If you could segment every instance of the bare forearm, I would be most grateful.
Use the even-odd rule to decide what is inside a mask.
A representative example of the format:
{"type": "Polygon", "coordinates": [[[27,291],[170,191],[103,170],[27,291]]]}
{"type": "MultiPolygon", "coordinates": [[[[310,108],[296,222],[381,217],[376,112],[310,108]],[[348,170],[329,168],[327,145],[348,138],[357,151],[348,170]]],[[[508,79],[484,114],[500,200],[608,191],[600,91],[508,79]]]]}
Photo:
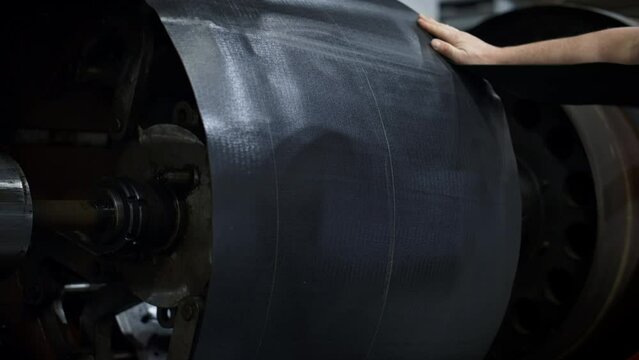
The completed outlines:
{"type": "Polygon", "coordinates": [[[493,62],[499,64],[571,64],[601,62],[605,62],[625,64],[639,64],[639,27],[629,27],[627,28],[615,28],[572,37],[532,43],[518,46],[499,48],[495,50],[493,62]]]}
{"type": "Polygon", "coordinates": [[[572,64],[602,62],[625,64],[639,64],[639,27],[614,28],[573,37],[563,38],[516,46],[500,48],[487,43],[469,33],[464,32],[425,16],[420,16],[418,22],[420,26],[434,36],[431,44],[436,51],[458,64],[466,65],[471,64],[510,64],[514,65],[531,64],[572,64]]]}

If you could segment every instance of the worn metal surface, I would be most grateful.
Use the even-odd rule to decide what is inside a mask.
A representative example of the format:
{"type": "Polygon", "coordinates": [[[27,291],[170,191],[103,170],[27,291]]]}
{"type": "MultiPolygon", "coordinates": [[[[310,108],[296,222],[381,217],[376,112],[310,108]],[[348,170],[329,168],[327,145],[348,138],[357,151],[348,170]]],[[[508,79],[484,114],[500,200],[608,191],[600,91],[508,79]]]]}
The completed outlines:
{"type": "MultiPolygon", "coordinates": [[[[566,322],[561,329],[564,334],[563,338],[553,338],[548,345],[549,349],[563,349],[563,356],[576,350],[587,341],[605,335],[610,329],[610,324],[621,318],[639,318],[639,313],[636,309],[637,292],[634,290],[639,282],[639,215],[636,210],[639,187],[637,179],[637,170],[639,166],[639,141],[636,131],[636,126],[620,107],[593,106],[587,107],[566,106],[567,113],[571,116],[586,150],[592,168],[597,200],[597,242],[591,271],[579,299],[566,322]]],[[[612,326],[616,331],[620,330],[620,326],[612,326]]],[[[543,353],[540,358],[550,358],[543,353]]],[[[636,344],[636,337],[631,341],[636,344]]],[[[552,353],[546,349],[546,354],[552,353]]]]}
{"type": "Polygon", "coordinates": [[[212,272],[195,359],[480,359],[491,343],[508,300],[519,247],[520,204],[516,166],[500,102],[482,80],[460,74],[428,47],[429,37],[416,27],[417,14],[395,1],[191,1],[151,0],[181,57],[194,90],[207,138],[214,190],[212,272]]]}
{"type": "Polygon", "coordinates": [[[204,305],[202,299],[195,297],[189,297],[180,302],[175,316],[174,325],[174,330],[169,347],[168,356],[169,360],[187,360],[191,359],[191,355],[196,344],[197,332],[204,305]]]}
{"type": "Polygon", "coordinates": [[[5,155],[0,154],[0,276],[12,270],[26,253],[30,243],[32,228],[32,205],[30,192],[28,184],[24,175],[18,164],[9,157],[5,155]]]}

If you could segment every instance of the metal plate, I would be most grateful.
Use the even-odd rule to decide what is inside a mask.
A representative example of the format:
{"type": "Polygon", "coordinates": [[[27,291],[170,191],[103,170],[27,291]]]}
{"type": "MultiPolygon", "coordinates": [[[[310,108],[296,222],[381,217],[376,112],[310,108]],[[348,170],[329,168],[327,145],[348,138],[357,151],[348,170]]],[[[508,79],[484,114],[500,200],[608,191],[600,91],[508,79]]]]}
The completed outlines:
{"type": "Polygon", "coordinates": [[[191,1],[151,0],[181,57],[192,84],[207,136],[214,192],[213,268],[195,359],[347,359],[370,358],[417,359],[470,359],[483,357],[499,325],[510,294],[519,245],[520,206],[517,171],[501,104],[482,80],[461,75],[427,46],[429,38],[415,26],[416,14],[396,1],[191,1]]]}
{"type": "Polygon", "coordinates": [[[210,254],[212,233],[211,210],[211,184],[205,146],[194,135],[180,127],[174,125],[160,124],[141,131],[140,143],[133,144],[124,151],[116,174],[143,182],[151,181],[164,171],[188,168],[198,169],[198,185],[184,198],[183,229],[178,243],[172,248],[169,256],[162,254],[141,260],[123,261],[118,265],[121,272],[134,293],[143,300],[151,304],[166,308],[177,306],[181,299],[191,296],[201,296],[208,281],[211,258],[210,254]]]}

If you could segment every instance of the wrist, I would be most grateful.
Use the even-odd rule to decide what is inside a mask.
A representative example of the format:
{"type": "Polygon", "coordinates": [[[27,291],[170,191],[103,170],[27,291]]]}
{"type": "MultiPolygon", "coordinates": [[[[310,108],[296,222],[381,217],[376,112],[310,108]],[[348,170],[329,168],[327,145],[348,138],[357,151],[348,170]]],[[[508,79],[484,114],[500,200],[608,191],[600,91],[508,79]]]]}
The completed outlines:
{"type": "Polygon", "coordinates": [[[487,51],[484,57],[484,64],[489,65],[502,65],[507,64],[507,48],[497,47],[492,45],[487,51]]]}

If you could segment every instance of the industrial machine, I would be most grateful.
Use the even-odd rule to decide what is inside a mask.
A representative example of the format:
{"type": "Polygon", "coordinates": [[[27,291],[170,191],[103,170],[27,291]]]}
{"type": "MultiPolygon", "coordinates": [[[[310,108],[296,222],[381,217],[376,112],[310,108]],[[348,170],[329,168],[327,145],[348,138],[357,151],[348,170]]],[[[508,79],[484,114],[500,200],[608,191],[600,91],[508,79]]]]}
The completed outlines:
{"type": "MultiPolygon", "coordinates": [[[[415,26],[416,14],[397,1],[290,1],[94,0],[24,3],[2,21],[4,42],[0,163],[0,359],[87,360],[136,359],[494,359],[625,358],[639,350],[635,332],[625,330],[637,321],[636,267],[639,254],[634,206],[639,139],[635,131],[639,113],[630,107],[571,106],[520,99],[474,74],[453,66],[428,47],[429,36],[415,26]]],[[[567,7],[536,7],[494,17],[472,31],[498,46],[631,24],[629,20],[591,9],[567,7]]]]}
{"type": "MultiPolygon", "coordinates": [[[[523,205],[522,226],[522,245],[516,278],[509,309],[488,358],[614,358],[625,359],[637,351],[638,337],[627,329],[637,322],[637,238],[635,232],[636,217],[633,212],[636,182],[633,174],[638,151],[636,129],[639,119],[636,107],[591,105],[565,106],[550,102],[538,103],[517,97],[502,91],[520,172],[523,205]]],[[[539,6],[518,10],[489,19],[470,31],[488,42],[502,46],[576,35],[612,27],[637,26],[635,21],[606,11],[570,6],[539,6]]],[[[607,84],[621,88],[622,83],[607,84]]]]}

